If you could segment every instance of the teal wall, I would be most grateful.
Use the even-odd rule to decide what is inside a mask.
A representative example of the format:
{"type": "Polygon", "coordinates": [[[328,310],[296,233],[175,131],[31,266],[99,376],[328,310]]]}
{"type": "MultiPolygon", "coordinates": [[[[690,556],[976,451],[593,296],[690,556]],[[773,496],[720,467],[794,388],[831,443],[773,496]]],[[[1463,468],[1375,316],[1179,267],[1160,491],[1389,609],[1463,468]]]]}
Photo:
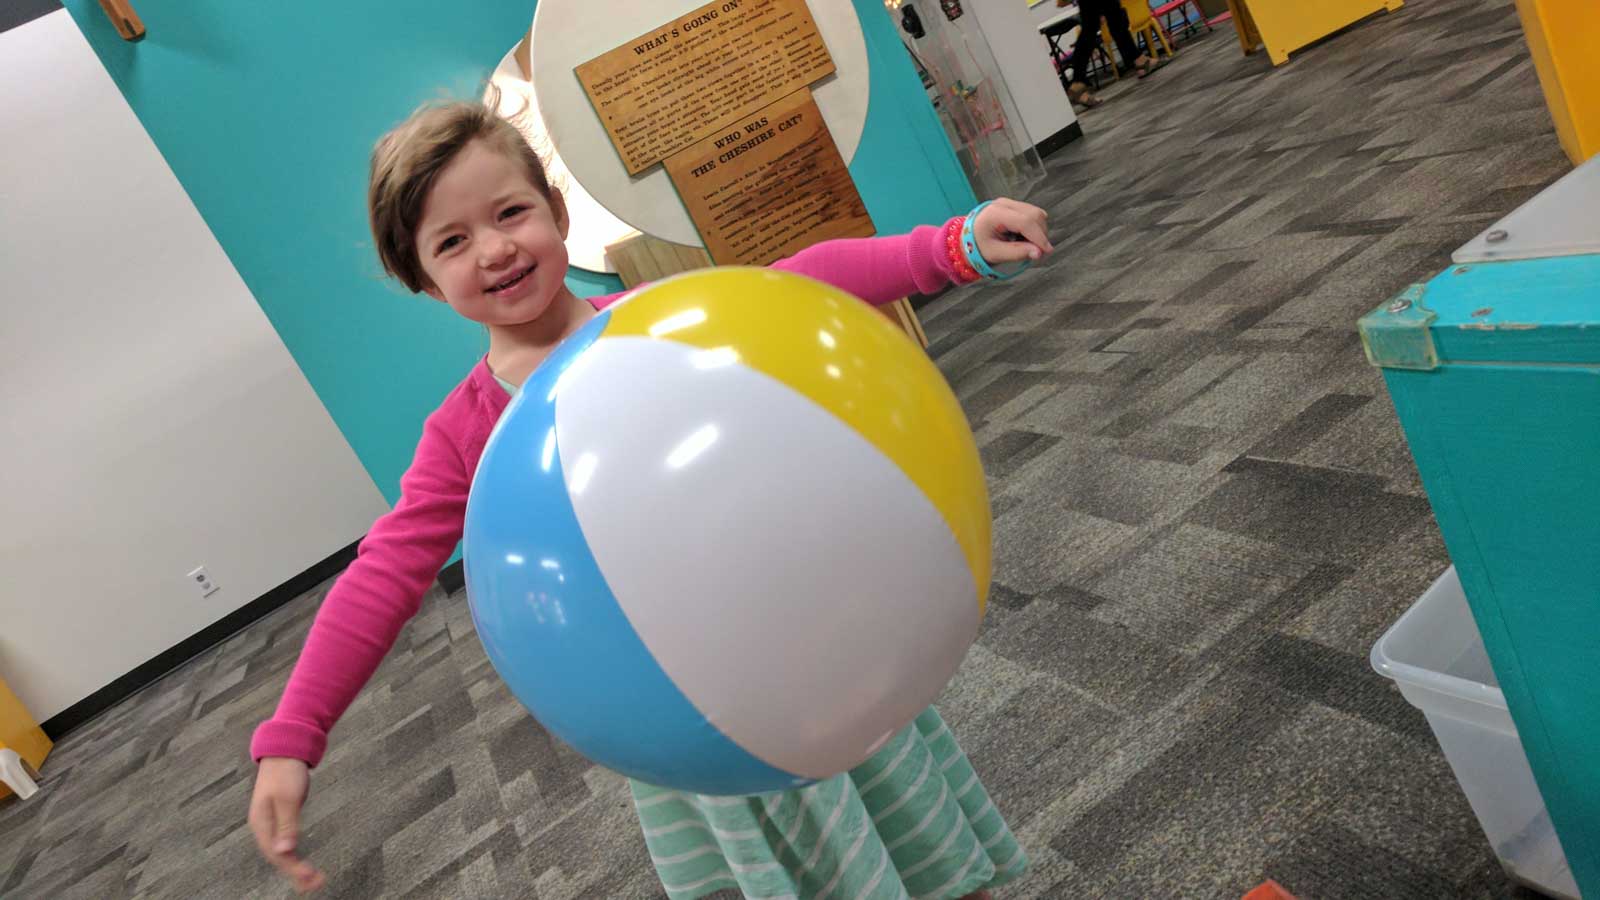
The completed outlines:
{"type": "MultiPolygon", "coordinates": [[[[223,247],[333,418],[384,494],[393,502],[425,417],[486,349],[484,332],[434,301],[412,296],[382,278],[366,227],[364,199],[368,152],[377,137],[421,102],[445,96],[475,98],[492,68],[529,25],[535,0],[488,0],[458,7],[416,0],[232,3],[215,0],[140,0],[137,8],[149,32],[140,43],[123,42],[94,0],[67,0],[66,6],[223,247]]],[[[872,91],[866,133],[851,169],[880,231],[895,232],[966,209],[974,198],[880,1],[856,0],[871,58],[872,91]]],[[[583,296],[620,289],[614,278],[573,270],[568,282],[583,296]]]]}

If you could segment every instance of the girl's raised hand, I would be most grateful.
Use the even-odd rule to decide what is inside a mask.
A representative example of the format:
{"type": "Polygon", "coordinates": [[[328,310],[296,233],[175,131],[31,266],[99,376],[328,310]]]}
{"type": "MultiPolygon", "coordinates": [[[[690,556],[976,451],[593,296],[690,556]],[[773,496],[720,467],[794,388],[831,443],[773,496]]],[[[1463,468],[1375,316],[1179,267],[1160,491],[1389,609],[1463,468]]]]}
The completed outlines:
{"type": "Polygon", "coordinates": [[[1048,214],[1038,206],[1000,197],[983,207],[973,224],[973,235],[984,260],[992,264],[1000,264],[1039,260],[1054,250],[1047,233],[1048,214]]]}

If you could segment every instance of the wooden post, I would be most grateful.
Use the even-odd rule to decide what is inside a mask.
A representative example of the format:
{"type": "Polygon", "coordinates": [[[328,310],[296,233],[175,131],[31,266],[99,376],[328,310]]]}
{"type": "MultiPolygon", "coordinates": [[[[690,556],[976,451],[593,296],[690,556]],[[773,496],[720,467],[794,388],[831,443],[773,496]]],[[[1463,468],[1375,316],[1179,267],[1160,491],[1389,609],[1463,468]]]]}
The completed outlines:
{"type": "Polygon", "coordinates": [[[606,257],[615,268],[625,287],[629,289],[679,273],[713,266],[712,260],[704,249],[668,242],[642,233],[606,247],[606,257]]]}
{"type": "Polygon", "coordinates": [[[929,346],[929,341],[908,298],[901,298],[889,304],[877,307],[879,311],[900,327],[914,340],[925,349],[929,346]]]}
{"type": "Polygon", "coordinates": [[[146,31],[141,19],[133,9],[129,0],[98,0],[102,9],[122,37],[129,41],[135,41],[144,37],[146,31]]]}

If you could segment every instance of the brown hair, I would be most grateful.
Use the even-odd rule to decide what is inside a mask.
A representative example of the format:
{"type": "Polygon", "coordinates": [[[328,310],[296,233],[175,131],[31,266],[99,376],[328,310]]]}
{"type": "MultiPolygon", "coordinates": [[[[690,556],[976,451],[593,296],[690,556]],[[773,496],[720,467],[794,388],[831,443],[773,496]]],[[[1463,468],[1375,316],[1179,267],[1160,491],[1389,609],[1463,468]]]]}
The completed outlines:
{"type": "Polygon", "coordinates": [[[426,199],[440,172],[472,141],[480,140],[510,159],[524,163],[530,181],[548,200],[554,198],[541,160],[520,131],[483,103],[454,102],[422,106],[379,140],[372,151],[368,199],[370,225],[382,268],[415,293],[429,286],[416,245],[416,233],[426,199]]]}

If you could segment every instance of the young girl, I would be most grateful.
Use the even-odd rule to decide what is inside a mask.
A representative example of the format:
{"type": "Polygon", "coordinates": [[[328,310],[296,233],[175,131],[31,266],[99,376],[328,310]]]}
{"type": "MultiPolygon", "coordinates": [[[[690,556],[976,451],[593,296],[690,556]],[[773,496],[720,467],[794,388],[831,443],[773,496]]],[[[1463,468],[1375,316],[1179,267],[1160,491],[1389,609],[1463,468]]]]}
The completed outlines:
{"type": "MultiPolygon", "coordinates": [[[[481,105],[460,103],[423,108],[383,138],[373,152],[369,196],[371,227],[383,267],[413,292],[424,292],[489,330],[489,351],[427,420],[397,506],[374,524],[357,557],[324,600],[275,715],[256,729],[250,752],[260,766],[248,818],[261,850],[302,892],[320,887],[323,875],[294,852],[311,769],[323,758],[329,731],[368,680],[460,539],[470,482],[486,440],[515,390],[559,342],[621,295],[581,300],[565,287],[567,220],[561,193],[549,186],[538,158],[515,128],[481,105]]],[[[851,772],[802,790],[748,798],[706,798],[634,783],[633,793],[653,860],[671,900],[737,887],[750,897],[971,898],[1022,873],[1026,858],[937,712],[930,708],[866,763],[851,772]]],[[[959,240],[963,219],[898,237],[824,242],[774,266],[827,281],[874,304],[977,279],[987,265],[1038,259],[1051,251],[1042,209],[1001,199],[980,208],[972,225],[980,258],[970,259],[959,240]]]]}

